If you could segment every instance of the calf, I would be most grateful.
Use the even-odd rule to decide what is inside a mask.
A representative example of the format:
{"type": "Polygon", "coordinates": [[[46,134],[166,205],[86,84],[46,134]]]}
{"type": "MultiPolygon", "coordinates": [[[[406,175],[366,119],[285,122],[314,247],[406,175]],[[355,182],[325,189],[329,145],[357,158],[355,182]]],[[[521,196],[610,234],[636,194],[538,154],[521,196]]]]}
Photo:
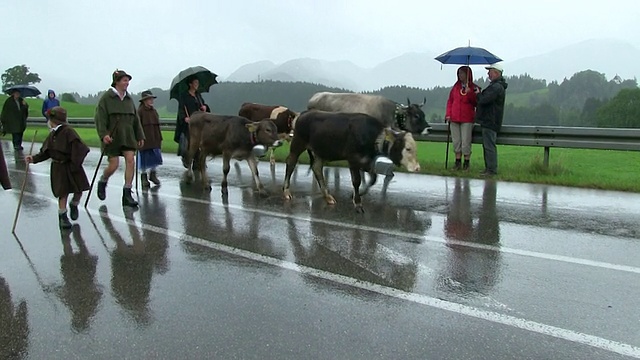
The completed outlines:
{"type": "MultiPolygon", "coordinates": [[[[290,135],[294,126],[295,120],[299,114],[283,106],[272,106],[246,102],[242,104],[238,114],[252,121],[259,121],[265,119],[271,119],[276,126],[279,137],[283,140],[290,141],[290,135]]],[[[270,151],[270,163],[275,165],[275,156],[274,158],[273,147],[270,151]]]]}
{"type": "MultiPolygon", "coordinates": [[[[201,153],[200,160],[200,169],[203,186],[207,189],[212,190],[206,175],[206,156],[214,157],[218,155],[223,155],[223,168],[222,193],[227,195],[227,178],[230,168],[230,162],[231,158],[238,160],[247,160],[255,181],[257,189],[262,195],[267,194],[259,178],[256,158],[252,151],[256,145],[262,145],[266,148],[279,146],[283,143],[278,139],[276,126],[272,121],[268,120],[253,122],[243,117],[224,115],[214,115],[210,113],[198,112],[191,116],[189,125],[190,139],[188,156],[187,160],[190,161],[199,149],[201,153]]],[[[188,176],[190,182],[193,177],[193,172],[190,168],[188,176]]]]}
{"type": "Polygon", "coordinates": [[[286,173],[283,187],[284,197],[288,200],[292,198],[290,190],[290,179],[301,153],[306,150],[309,154],[311,161],[311,167],[323,195],[328,204],[336,204],[335,198],[329,194],[323,175],[322,168],[326,162],[341,160],[347,160],[350,169],[353,187],[353,203],[357,212],[364,212],[361,197],[371,185],[375,184],[377,176],[374,170],[374,163],[377,156],[386,156],[391,159],[396,166],[402,166],[413,173],[420,170],[416,155],[416,144],[410,132],[398,132],[385,126],[377,119],[369,115],[357,113],[334,113],[319,111],[308,111],[301,114],[297,121],[289,153],[286,162],[286,173]],[[360,187],[362,180],[361,170],[367,172],[371,175],[371,180],[364,192],[360,194],[360,187]]]}

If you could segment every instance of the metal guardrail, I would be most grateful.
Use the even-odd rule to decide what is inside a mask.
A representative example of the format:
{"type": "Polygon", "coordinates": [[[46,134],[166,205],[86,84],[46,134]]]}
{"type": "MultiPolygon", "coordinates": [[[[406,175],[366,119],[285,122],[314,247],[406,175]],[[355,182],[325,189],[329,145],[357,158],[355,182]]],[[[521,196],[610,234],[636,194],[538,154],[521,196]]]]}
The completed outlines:
{"type": "MultiPolygon", "coordinates": [[[[550,153],[550,148],[567,148],[613,150],[640,151],[640,129],[602,128],[568,127],[503,125],[497,139],[497,144],[508,145],[544,147],[544,164],[548,166],[550,153]]],[[[431,123],[431,128],[428,135],[420,135],[415,137],[417,141],[436,142],[447,142],[448,124],[440,123],[431,123]]],[[[68,123],[76,127],[94,127],[94,118],[68,118],[68,123]]],[[[160,127],[164,130],[173,130],[175,126],[175,119],[163,118],[160,127]]],[[[477,124],[473,131],[472,143],[482,144],[481,128],[477,124]]],[[[28,119],[28,124],[39,124],[44,125],[47,121],[43,118],[28,119]]]]}

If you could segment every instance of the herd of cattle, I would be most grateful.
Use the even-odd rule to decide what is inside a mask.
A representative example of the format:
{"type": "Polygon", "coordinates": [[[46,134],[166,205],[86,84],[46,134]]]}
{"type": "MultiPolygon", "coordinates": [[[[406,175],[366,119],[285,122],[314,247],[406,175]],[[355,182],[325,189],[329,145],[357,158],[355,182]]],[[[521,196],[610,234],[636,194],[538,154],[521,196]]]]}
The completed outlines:
{"type": "MultiPolygon", "coordinates": [[[[412,104],[409,100],[406,106],[377,95],[351,94],[320,92],[312,96],[308,103],[307,110],[299,114],[283,106],[272,106],[250,103],[243,104],[237,116],[197,112],[191,115],[189,124],[190,142],[186,163],[190,164],[199,150],[200,173],[204,188],[211,189],[206,173],[206,158],[223,155],[223,179],[221,184],[223,194],[227,194],[227,180],[231,159],[247,161],[259,192],[264,195],[265,191],[259,177],[255,148],[260,145],[270,150],[281,145],[283,140],[290,141],[290,151],[286,161],[286,171],[283,189],[285,199],[291,200],[290,179],[299,157],[304,151],[308,152],[313,173],[327,203],[335,205],[335,200],[329,193],[322,171],[324,164],[331,161],[346,160],[349,165],[354,190],[353,199],[356,211],[363,212],[361,197],[376,181],[377,175],[374,164],[380,156],[388,158],[397,166],[402,166],[412,173],[420,170],[416,152],[416,143],[412,135],[426,133],[429,127],[421,108],[425,104],[412,104]],[[370,180],[361,192],[360,187],[365,172],[370,173],[370,180]]],[[[193,171],[189,168],[188,179],[193,180],[193,171]]]]}

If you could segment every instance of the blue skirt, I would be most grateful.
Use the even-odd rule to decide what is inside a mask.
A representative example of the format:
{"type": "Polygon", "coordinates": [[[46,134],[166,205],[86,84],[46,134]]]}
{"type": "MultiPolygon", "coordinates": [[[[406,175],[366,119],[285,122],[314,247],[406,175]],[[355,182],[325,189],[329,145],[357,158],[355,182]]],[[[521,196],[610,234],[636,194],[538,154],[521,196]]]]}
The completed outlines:
{"type": "Polygon", "coordinates": [[[138,161],[138,167],[140,171],[145,171],[150,169],[154,169],[158,166],[163,164],[163,161],[161,151],[158,147],[153,149],[143,150],[138,152],[137,163],[138,161]]]}

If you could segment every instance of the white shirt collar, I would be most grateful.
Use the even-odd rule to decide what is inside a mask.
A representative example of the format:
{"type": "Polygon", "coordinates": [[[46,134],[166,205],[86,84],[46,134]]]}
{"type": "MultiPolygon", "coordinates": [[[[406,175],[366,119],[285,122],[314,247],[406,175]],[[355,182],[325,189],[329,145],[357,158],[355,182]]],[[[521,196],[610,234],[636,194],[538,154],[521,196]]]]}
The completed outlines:
{"type": "Polygon", "coordinates": [[[52,132],[54,132],[58,130],[63,124],[58,124],[58,125],[52,128],[51,129],[52,132]]]}
{"type": "Polygon", "coordinates": [[[119,96],[122,101],[127,94],[127,90],[122,97],[116,88],[114,87],[109,88],[117,95],[119,96]]]}

